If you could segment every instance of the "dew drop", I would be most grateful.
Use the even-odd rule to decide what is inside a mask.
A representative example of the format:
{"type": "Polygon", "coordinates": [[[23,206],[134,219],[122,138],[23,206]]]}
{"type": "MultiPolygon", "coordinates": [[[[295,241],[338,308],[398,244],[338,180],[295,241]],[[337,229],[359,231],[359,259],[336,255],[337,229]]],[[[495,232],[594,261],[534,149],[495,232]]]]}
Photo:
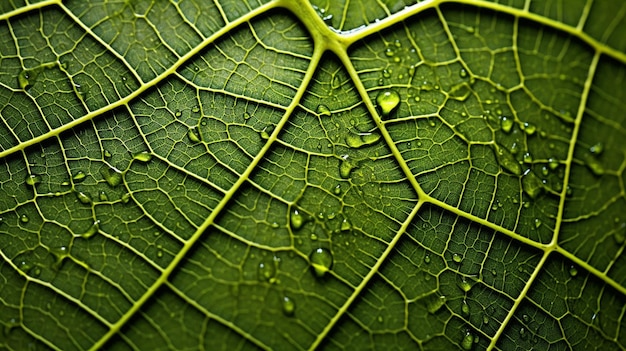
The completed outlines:
{"type": "Polygon", "coordinates": [[[466,293],[470,291],[472,287],[472,284],[465,279],[467,278],[463,278],[461,282],[458,283],[459,288],[466,293]]]}
{"type": "Polygon", "coordinates": [[[341,193],[341,184],[338,184],[334,189],[333,191],[335,195],[340,195],[341,193]]]}
{"type": "Polygon", "coordinates": [[[297,209],[293,209],[290,214],[290,224],[292,228],[292,229],[297,230],[301,228],[304,224],[305,223],[305,219],[304,217],[297,209]]]}
{"type": "Polygon", "coordinates": [[[100,172],[103,177],[109,186],[114,187],[118,186],[122,181],[123,175],[121,171],[114,167],[113,167],[105,165],[100,169],[100,172]]]}
{"type": "Polygon", "coordinates": [[[461,68],[461,70],[459,72],[459,76],[462,78],[466,78],[468,74],[467,75],[467,71],[463,68],[461,68]]]}
{"type": "Polygon", "coordinates": [[[108,201],[108,197],[105,191],[100,191],[99,196],[99,200],[102,201],[108,201]]]}
{"type": "Polygon", "coordinates": [[[179,110],[178,109],[175,113],[175,117],[179,118],[180,117],[182,116],[182,112],[179,110]]]}
{"type": "Polygon", "coordinates": [[[601,176],[605,172],[603,166],[593,154],[587,154],[585,157],[585,163],[587,167],[593,174],[597,176],[601,176]]]}
{"type": "Polygon", "coordinates": [[[110,151],[108,150],[104,150],[103,154],[106,159],[107,157],[107,159],[112,157],[112,155],[110,151]]]}
{"type": "Polygon", "coordinates": [[[527,169],[524,173],[521,179],[522,187],[523,191],[531,198],[534,199],[542,192],[543,188],[543,183],[535,173],[531,169],[527,169]]]}
{"type": "Polygon", "coordinates": [[[522,124],[522,130],[528,135],[533,135],[536,131],[536,126],[530,123],[526,122],[522,124]]]}
{"type": "Polygon", "coordinates": [[[244,112],[244,116],[243,114],[244,120],[248,120],[252,117],[250,113],[246,112],[244,112]]]}
{"type": "Polygon", "coordinates": [[[552,157],[548,159],[548,165],[550,169],[555,170],[560,164],[558,160],[552,157]]]}
{"type": "Polygon", "coordinates": [[[602,142],[599,142],[590,147],[589,151],[593,154],[596,155],[600,155],[603,151],[604,147],[602,142]]]}
{"type": "Polygon", "coordinates": [[[340,226],[340,230],[344,232],[349,231],[352,229],[352,226],[349,220],[345,218],[344,218],[340,226]]]}
{"type": "Polygon", "coordinates": [[[76,195],[77,198],[81,203],[86,204],[91,204],[92,201],[89,195],[83,192],[77,192],[76,195]]]}
{"type": "Polygon", "coordinates": [[[434,314],[442,308],[445,304],[447,300],[445,296],[432,296],[429,300],[427,304],[427,309],[430,314],[434,314]]]}
{"type": "Polygon", "coordinates": [[[569,274],[572,278],[573,277],[577,276],[578,272],[577,268],[576,267],[572,265],[573,266],[570,266],[569,270],[569,274]]]}
{"type": "Polygon", "coordinates": [[[296,308],[294,300],[288,296],[283,296],[282,301],[282,307],[283,313],[287,316],[293,316],[295,312],[295,308],[296,308]]]}
{"type": "Polygon", "coordinates": [[[392,90],[385,90],[377,94],[376,100],[377,104],[381,108],[382,116],[387,118],[393,110],[399,105],[400,100],[400,96],[396,91],[392,90]]]}
{"type": "Polygon", "coordinates": [[[199,106],[195,105],[197,106],[192,107],[191,111],[194,113],[198,113],[200,110],[199,106]]]}
{"type": "Polygon", "coordinates": [[[130,197],[131,197],[130,193],[124,193],[126,194],[122,195],[121,199],[122,203],[126,204],[127,203],[130,201],[130,197]]]}
{"type": "Polygon", "coordinates": [[[350,174],[352,170],[354,167],[347,159],[347,157],[340,162],[339,169],[340,177],[344,179],[346,179],[350,178],[350,174]]]}
{"type": "Polygon", "coordinates": [[[95,220],[91,226],[84,233],[80,234],[81,237],[87,239],[91,238],[94,235],[99,232],[99,230],[100,220],[95,220]]]}
{"type": "Polygon", "coordinates": [[[351,133],[345,137],[346,144],[350,147],[354,148],[358,148],[369,145],[373,144],[380,140],[381,136],[379,134],[371,133],[361,133],[357,134],[351,133]]]}
{"type": "Polygon", "coordinates": [[[74,182],[79,182],[83,181],[86,177],[86,175],[83,171],[79,171],[75,173],[72,178],[74,182]]]}
{"type": "Polygon", "coordinates": [[[461,263],[463,259],[463,256],[459,254],[455,253],[452,257],[453,261],[457,263],[461,263]]]}
{"type": "Polygon", "coordinates": [[[135,153],[133,156],[133,159],[142,162],[148,162],[152,159],[152,155],[150,152],[146,151],[142,151],[142,152],[135,153]]]}
{"type": "Polygon", "coordinates": [[[528,152],[525,152],[523,156],[523,162],[528,163],[532,163],[533,161],[532,155],[528,152]]]}
{"type": "Polygon", "coordinates": [[[34,83],[30,80],[35,78],[35,75],[33,71],[25,69],[21,71],[18,75],[17,80],[18,78],[18,83],[21,89],[25,90],[33,84],[34,83]]]}
{"type": "Polygon", "coordinates": [[[462,349],[468,351],[472,349],[474,344],[474,336],[471,332],[467,331],[462,341],[461,340],[461,345],[462,349]]]}
{"type": "Polygon", "coordinates": [[[505,116],[501,116],[500,119],[500,125],[502,130],[506,133],[510,133],[514,124],[514,122],[512,119],[505,116]]]}
{"type": "Polygon", "coordinates": [[[461,306],[461,310],[464,316],[469,316],[470,312],[470,308],[466,301],[464,299],[461,306]]]}
{"type": "Polygon", "coordinates": [[[29,218],[27,214],[22,214],[20,218],[20,221],[23,223],[27,223],[29,222],[29,218]]]}
{"type": "Polygon", "coordinates": [[[431,261],[431,259],[429,255],[425,255],[424,259],[424,263],[429,264],[431,261]]]}
{"type": "Polygon", "coordinates": [[[309,257],[313,271],[316,276],[320,278],[324,276],[331,268],[333,263],[333,258],[332,254],[329,249],[323,248],[317,248],[311,253],[309,257]]]}
{"type": "Polygon", "coordinates": [[[193,128],[189,128],[187,135],[188,139],[193,143],[199,143],[201,140],[201,138],[197,127],[191,127],[193,128]]]}
{"type": "Polygon", "coordinates": [[[33,187],[40,183],[41,183],[41,176],[35,174],[31,174],[26,177],[25,183],[30,186],[34,186],[33,187]]]}

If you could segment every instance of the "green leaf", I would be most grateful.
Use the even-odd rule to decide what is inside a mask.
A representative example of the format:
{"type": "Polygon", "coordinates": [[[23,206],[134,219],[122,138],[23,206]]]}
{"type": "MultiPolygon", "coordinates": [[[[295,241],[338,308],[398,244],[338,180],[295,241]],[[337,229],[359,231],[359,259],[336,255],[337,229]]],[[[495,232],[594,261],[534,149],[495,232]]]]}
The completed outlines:
{"type": "Polygon", "coordinates": [[[626,349],[626,189],[626,113],[626,3],[617,0],[485,1],[247,1],[159,0],[155,1],[11,0],[0,4],[0,350],[105,350],[292,349],[551,350],[626,349]]]}

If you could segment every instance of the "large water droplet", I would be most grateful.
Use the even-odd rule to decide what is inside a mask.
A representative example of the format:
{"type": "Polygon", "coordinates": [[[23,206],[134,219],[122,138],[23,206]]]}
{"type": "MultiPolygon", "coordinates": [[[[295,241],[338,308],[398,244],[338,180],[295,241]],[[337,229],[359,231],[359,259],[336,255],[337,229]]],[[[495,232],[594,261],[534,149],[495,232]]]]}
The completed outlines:
{"type": "Polygon", "coordinates": [[[189,128],[187,135],[189,140],[193,143],[199,143],[201,140],[200,134],[197,127],[191,127],[193,128],[189,128]]]}
{"type": "Polygon", "coordinates": [[[309,257],[314,274],[318,277],[323,277],[332,267],[333,262],[333,258],[332,254],[330,250],[326,248],[317,248],[311,253],[309,257]]]}
{"type": "Polygon", "coordinates": [[[462,349],[467,351],[472,350],[474,343],[474,335],[469,331],[467,331],[464,337],[461,342],[461,345],[462,349]]]}
{"type": "Polygon", "coordinates": [[[317,106],[316,112],[321,116],[330,116],[331,114],[331,112],[328,106],[321,104],[317,106]]]}
{"type": "Polygon", "coordinates": [[[25,183],[30,186],[35,186],[41,182],[41,176],[35,174],[31,174],[26,177],[25,183]]]}
{"type": "Polygon", "coordinates": [[[110,166],[104,165],[100,170],[100,172],[103,177],[109,186],[114,187],[118,185],[122,182],[123,176],[122,172],[116,168],[110,166]]]}
{"type": "Polygon", "coordinates": [[[142,151],[142,152],[135,153],[133,156],[133,159],[142,162],[148,162],[152,159],[152,155],[150,152],[146,151],[142,151]]]}
{"type": "Polygon", "coordinates": [[[500,119],[500,125],[502,130],[506,133],[510,133],[514,124],[514,121],[510,118],[505,116],[501,116],[500,119]]]}
{"type": "Polygon", "coordinates": [[[530,169],[527,169],[524,173],[521,179],[522,187],[523,191],[531,198],[534,199],[542,192],[543,188],[543,183],[539,177],[530,169]]]}
{"type": "Polygon", "coordinates": [[[393,110],[399,105],[400,100],[400,96],[396,91],[392,90],[386,90],[379,92],[376,98],[377,105],[380,107],[383,118],[384,117],[388,117],[393,110]]]}
{"type": "Polygon", "coordinates": [[[427,309],[430,314],[433,314],[440,310],[445,304],[447,300],[445,296],[434,295],[430,295],[428,298],[427,305],[427,309]]]}
{"type": "Polygon", "coordinates": [[[301,228],[305,223],[306,221],[304,217],[299,211],[298,209],[293,209],[290,214],[290,224],[292,229],[297,230],[301,228]]]}
{"type": "Polygon", "coordinates": [[[360,133],[358,134],[350,133],[345,137],[346,144],[350,147],[355,148],[359,148],[364,146],[373,144],[380,140],[381,136],[379,134],[371,133],[360,133]]]}
{"type": "Polygon", "coordinates": [[[81,203],[86,204],[91,204],[92,201],[90,196],[87,194],[83,192],[77,192],[76,195],[77,198],[81,203]]]}
{"type": "Polygon", "coordinates": [[[82,171],[77,171],[72,178],[74,182],[79,182],[83,181],[86,177],[86,174],[82,171]]]}
{"type": "Polygon", "coordinates": [[[88,239],[94,235],[99,232],[99,228],[100,220],[95,220],[91,226],[84,233],[80,234],[81,237],[87,239],[88,239]]]}
{"type": "Polygon", "coordinates": [[[283,313],[287,316],[293,316],[295,312],[296,305],[294,300],[288,296],[283,296],[282,301],[282,307],[283,313]]]}

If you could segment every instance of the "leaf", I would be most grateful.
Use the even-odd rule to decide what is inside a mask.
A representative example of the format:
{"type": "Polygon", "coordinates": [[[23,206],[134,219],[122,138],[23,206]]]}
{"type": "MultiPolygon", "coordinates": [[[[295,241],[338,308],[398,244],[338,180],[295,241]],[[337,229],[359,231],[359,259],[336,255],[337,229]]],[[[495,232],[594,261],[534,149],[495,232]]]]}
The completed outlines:
{"type": "Polygon", "coordinates": [[[143,349],[147,350],[248,349],[499,349],[625,349],[626,265],[623,254],[626,234],[625,147],[626,4],[616,1],[325,1],[281,0],[265,2],[179,0],[165,1],[111,1],[45,0],[0,2],[0,255],[0,348],[10,350],[143,349]]]}

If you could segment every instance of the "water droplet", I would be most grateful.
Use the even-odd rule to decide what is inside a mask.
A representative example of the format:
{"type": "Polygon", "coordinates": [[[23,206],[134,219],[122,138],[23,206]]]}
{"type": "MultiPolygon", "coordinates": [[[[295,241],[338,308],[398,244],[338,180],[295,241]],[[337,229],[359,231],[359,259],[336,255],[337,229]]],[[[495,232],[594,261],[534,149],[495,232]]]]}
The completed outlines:
{"type": "Polygon", "coordinates": [[[392,90],[385,90],[377,94],[376,100],[377,104],[381,109],[382,115],[383,118],[388,117],[393,110],[399,105],[400,100],[400,96],[396,91],[392,90]]]}
{"type": "Polygon", "coordinates": [[[440,310],[445,304],[447,300],[445,296],[431,295],[430,294],[427,305],[427,309],[430,314],[433,314],[440,310]]]}
{"type": "Polygon", "coordinates": [[[72,178],[74,181],[75,182],[79,182],[83,181],[86,177],[86,174],[82,171],[77,171],[72,178]]]}
{"type": "Polygon", "coordinates": [[[550,169],[555,170],[560,164],[558,160],[552,157],[548,159],[548,165],[550,169]]]}
{"type": "Polygon", "coordinates": [[[77,192],[76,195],[77,198],[81,203],[86,204],[91,204],[92,201],[89,195],[84,193],[85,192],[77,192]]]}
{"type": "Polygon", "coordinates": [[[194,113],[198,113],[200,110],[199,106],[195,105],[197,106],[192,107],[191,111],[194,113]]]}
{"type": "Polygon", "coordinates": [[[431,259],[429,255],[425,255],[424,260],[425,263],[428,264],[431,262],[431,259]]]}
{"type": "Polygon", "coordinates": [[[585,155],[585,163],[588,168],[593,174],[597,176],[601,176],[605,172],[603,166],[595,156],[595,155],[590,153],[585,155]]]}
{"type": "Polygon", "coordinates": [[[462,281],[458,283],[459,288],[466,293],[470,291],[473,285],[469,282],[467,280],[464,276],[462,280],[462,281]]]}
{"type": "Polygon", "coordinates": [[[452,257],[453,261],[457,263],[461,263],[463,259],[463,256],[459,254],[455,253],[454,253],[452,257]]]}
{"type": "Polygon", "coordinates": [[[152,159],[152,155],[150,152],[146,151],[142,151],[142,152],[135,153],[133,156],[133,159],[142,162],[148,162],[152,159]]]}
{"type": "Polygon", "coordinates": [[[193,143],[199,143],[201,140],[201,138],[197,127],[193,126],[195,127],[189,128],[187,135],[189,140],[193,143]]]}
{"type": "Polygon", "coordinates": [[[462,79],[463,78],[467,77],[468,73],[467,72],[464,68],[460,68],[462,69],[459,71],[459,75],[462,79]]]}
{"type": "Polygon", "coordinates": [[[573,277],[577,276],[578,272],[577,268],[573,265],[571,267],[570,265],[569,272],[570,276],[573,277]]]}
{"type": "Polygon", "coordinates": [[[293,209],[290,214],[290,224],[292,228],[292,229],[297,230],[301,228],[305,223],[306,221],[304,217],[297,209],[293,209]]]}
{"type": "Polygon", "coordinates": [[[335,195],[340,195],[341,193],[341,184],[338,184],[334,189],[333,191],[335,195]]]}
{"type": "Polygon", "coordinates": [[[20,221],[23,223],[27,223],[29,222],[29,218],[27,214],[22,214],[20,218],[20,221]]]}
{"type": "Polygon", "coordinates": [[[271,128],[266,127],[261,131],[259,135],[260,135],[261,139],[266,140],[268,140],[270,138],[270,134],[271,130],[267,130],[271,128]]]}
{"type": "Polygon", "coordinates": [[[283,296],[282,301],[282,307],[283,313],[287,316],[293,316],[295,312],[295,308],[296,308],[294,300],[288,296],[283,296]]]}
{"type": "Polygon", "coordinates": [[[339,168],[340,177],[344,179],[346,179],[350,178],[350,174],[352,170],[354,167],[347,159],[347,157],[344,157],[340,163],[339,168]]]}
{"type": "Polygon", "coordinates": [[[35,174],[31,174],[27,176],[25,181],[27,185],[35,187],[33,186],[35,186],[41,182],[41,176],[35,174]]]}
{"type": "Polygon", "coordinates": [[[469,331],[467,331],[462,341],[461,340],[461,345],[462,349],[468,351],[472,349],[474,344],[474,335],[469,331]]]}
{"type": "Polygon", "coordinates": [[[123,175],[121,171],[114,167],[109,166],[104,164],[102,168],[101,166],[100,172],[103,177],[109,186],[114,187],[118,186],[122,181],[123,177],[123,175]]]}
{"type": "Polygon", "coordinates": [[[121,199],[122,203],[126,204],[127,203],[130,201],[130,197],[131,197],[130,193],[124,193],[126,194],[122,195],[121,199]]]}
{"type": "Polygon", "coordinates": [[[341,224],[340,229],[342,231],[348,231],[352,229],[352,226],[350,222],[347,218],[344,218],[341,224]]]}
{"type": "Polygon", "coordinates": [[[533,135],[536,131],[536,126],[530,123],[526,122],[524,124],[523,122],[521,129],[528,135],[533,135]]]}
{"type": "Polygon", "coordinates": [[[379,134],[371,133],[362,133],[356,134],[350,133],[345,137],[346,144],[350,147],[355,148],[359,148],[364,146],[373,144],[380,140],[381,136],[379,134]]]}
{"type": "Polygon", "coordinates": [[[534,225],[537,230],[542,224],[542,223],[541,219],[537,218],[535,218],[534,221],[534,225]]]}
{"type": "Polygon", "coordinates": [[[528,336],[528,335],[525,328],[523,327],[521,328],[520,328],[519,332],[521,339],[526,340],[528,336]]]}
{"type": "Polygon", "coordinates": [[[543,183],[539,177],[530,169],[527,169],[524,173],[521,179],[522,187],[523,191],[531,198],[534,199],[542,192],[543,188],[543,183]]]}
{"type": "Polygon", "coordinates": [[[523,156],[523,162],[528,163],[532,163],[533,161],[532,155],[528,152],[525,152],[523,156]]]}
{"type": "Polygon", "coordinates": [[[325,248],[317,248],[311,253],[309,257],[314,274],[318,277],[322,277],[331,269],[333,262],[333,258],[332,254],[330,250],[325,248]]]}
{"type": "Polygon", "coordinates": [[[512,119],[505,116],[501,116],[500,118],[500,122],[501,128],[505,133],[510,133],[514,124],[514,122],[512,119]]]}
{"type": "Polygon", "coordinates": [[[602,142],[599,142],[590,147],[589,151],[593,154],[596,155],[600,155],[603,151],[604,147],[602,142]]]}
{"type": "Polygon", "coordinates": [[[107,158],[107,159],[112,157],[112,155],[110,151],[108,150],[104,150],[103,153],[104,157],[107,158]]]}
{"type": "Polygon", "coordinates": [[[488,315],[484,314],[486,315],[483,315],[483,324],[488,324],[490,319],[488,315]]]}
{"type": "Polygon", "coordinates": [[[99,232],[99,228],[100,220],[95,220],[88,230],[79,235],[83,238],[88,239],[94,235],[99,232]]]}
{"type": "Polygon", "coordinates": [[[178,109],[175,113],[175,117],[180,118],[182,116],[182,112],[179,110],[178,109]]]}
{"type": "Polygon", "coordinates": [[[277,273],[275,261],[264,261],[260,263],[257,270],[258,274],[258,278],[260,281],[264,281],[272,283],[275,283],[276,279],[276,271],[277,273]]]}
{"type": "Polygon", "coordinates": [[[464,301],[463,299],[461,309],[462,313],[466,316],[469,316],[470,312],[470,308],[465,299],[464,301]]]}
{"type": "Polygon", "coordinates": [[[496,146],[495,151],[496,157],[501,167],[516,175],[522,175],[522,169],[519,163],[515,158],[509,151],[502,147],[496,146]]]}
{"type": "Polygon", "coordinates": [[[108,197],[105,191],[100,191],[99,196],[99,200],[102,201],[108,201],[108,197]]]}

